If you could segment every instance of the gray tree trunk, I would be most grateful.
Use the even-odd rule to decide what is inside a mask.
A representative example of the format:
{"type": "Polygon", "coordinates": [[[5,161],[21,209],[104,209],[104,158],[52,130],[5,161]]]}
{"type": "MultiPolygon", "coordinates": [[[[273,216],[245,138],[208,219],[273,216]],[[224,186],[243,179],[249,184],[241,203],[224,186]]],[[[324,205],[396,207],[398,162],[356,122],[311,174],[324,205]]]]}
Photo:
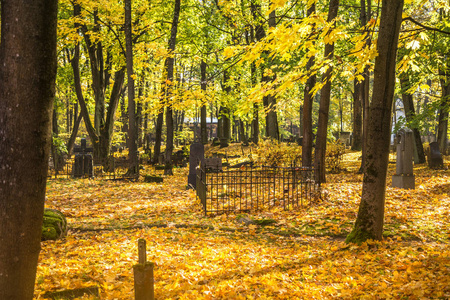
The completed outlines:
{"type": "Polygon", "coordinates": [[[1,1],[0,84],[0,238],[0,299],[11,300],[32,300],[33,296],[41,238],[46,184],[51,138],[52,110],[55,91],[55,83],[57,63],[56,58],[57,0],[31,0],[1,1]]]}

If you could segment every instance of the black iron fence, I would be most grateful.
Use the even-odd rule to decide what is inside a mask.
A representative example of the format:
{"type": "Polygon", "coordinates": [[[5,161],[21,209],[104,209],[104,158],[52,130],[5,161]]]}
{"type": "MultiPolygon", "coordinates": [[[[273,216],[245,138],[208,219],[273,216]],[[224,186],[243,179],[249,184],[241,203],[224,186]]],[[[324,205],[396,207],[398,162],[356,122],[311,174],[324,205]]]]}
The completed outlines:
{"type": "MultiPolygon", "coordinates": [[[[92,163],[92,170],[88,171],[82,170],[80,171],[76,163],[74,156],[65,159],[64,164],[56,169],[52,159],[50,162],[49,165],[48,175],[48,179],[67,178],[71,178],[73,177],[78,178],[89,177],[93,177],[111,180],[120,179],[128,179],[127,174],[129,163],[128,159],[120,157],[115,157],[111,155],[108,160],[107,168],[101,164],[97,164],[94,159],[92,163]]],[[[84,164],[80,164],[84,167],[84,164]]]]}
{"type": "Polygon", "coordinates": [[[197,176],[196,187],[197,195],[201,201],[205,214],[214,214],[238,212],[245,212],[267,210],[276,207],[286,210],[289,210],[308,205],[314,197],[320,196],[320,185],[314,181],[314,169],[306,167],[245,167],[237,169],[231,169],[214,172],[209,172],[203,167],[197,168],[197,176]]]}

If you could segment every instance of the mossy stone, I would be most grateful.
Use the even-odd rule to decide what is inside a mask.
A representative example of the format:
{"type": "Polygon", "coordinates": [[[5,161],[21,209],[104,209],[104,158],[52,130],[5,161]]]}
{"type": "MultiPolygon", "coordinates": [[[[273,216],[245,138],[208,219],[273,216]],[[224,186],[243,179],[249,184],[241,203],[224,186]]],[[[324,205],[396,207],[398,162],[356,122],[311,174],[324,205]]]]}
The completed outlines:
{"type": "Polygon", "coordinates": [[[153,183],[151,182],[158,183],[162,183],[163,181],[163,177],[156,175],[145,175],[144,180],[144,182],[149,183],[153,183]]]}
{"type": "Polygon", "coordinates": [[[44,212],[42,231],[42,240],[56,240],[65,236],[67,232],[67,221],[63,213],[57,210],[51,209],[45,209],[44,212]]]}

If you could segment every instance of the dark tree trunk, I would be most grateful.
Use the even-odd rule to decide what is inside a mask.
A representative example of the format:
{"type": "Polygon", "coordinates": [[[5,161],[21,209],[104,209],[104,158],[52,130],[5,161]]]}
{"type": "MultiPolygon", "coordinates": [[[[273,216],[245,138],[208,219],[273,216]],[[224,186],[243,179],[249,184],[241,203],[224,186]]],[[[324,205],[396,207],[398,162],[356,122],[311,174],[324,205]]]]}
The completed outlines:
{"type": "MultiPolygon", "coordinates": [[[[253,119],[251,123],[252,129],[252,142],[258,145],[259,139],[259,106],[256,102],[253,105],[253,119]]],[[[251,78],[251,83],[252,87],[256,86],[257,82],[257,70],[255,62],[251,62],[250,66],[251,78]]],[[[258,7],[253,0],[251,2],[251,6],[250,8],[253,20],[256,21],[258,18],[258,7]]],[[[255,27],[250,25],[250,30],[249,39],[247,42],[248,46],[255,41],[255,27]]],[[[256,28],[260,31],[259,27],[256,28]]]]}
{"type": "MultiPolygon", "coordinates": [[[[256,144],[258,144],[259,140],[259,106],[257,103],[253,103],[253,110],[252,131],[253,135],[252,138],[252,142],[256,144]]],[[[251,77],[252,87],[256,85],[257,81],[256,76],[256,66],[254,62],[252,62],[251,65],[251,77]]]]}
{"type": "Polygon", "coordinates": [[[59,150],[53,142],[53,138],[58,138],[59,136],[59,127],[57,121],[58,120],[56,107],[53,111],[52,118],[52,137],[51,150],[51,154],[53,159],[53,163],[56,176],[58,173],[59,175],[59,171],[63,170],[65,161],[64,158],[64,153],[61,152],[61,148],[59,150]]]}
{"type": "Polygon", "coordinates": [[[358,151],[362,150],[362,119],[362,105],[360,89],[361,89],[361,84],[356,78],[354,81],[353,104],[353,129],[352,150],[358,151]]]}
{"type": "MultiPolygon", "coordinates": [[[[364,79],[361,83],[360,90],[360,97],[362,105],[363,113],[363,129],[362,134],[363,138],[362,151],[362,157],[361,164],[359,172],[361,173],[364,171],[366,155],[366,149],[368,132],[367,131],[369,119],[369,111],[370,103],[369,99],[370,85],[370,73],[369,68],[367,65],[364,70],[363,75],[364,79]]],[[[367,6],[365,0],[361,0],[361,10],[360,17],[361,25],[365,27],[371,17],[371,0],[367,0],[367,6]]],[[[371,41],[369,37],[367,37],[366,42],[367,47],[371,46],[371,41]]],[[[369,36],[368,30],[366,27],[367,36],[369,36]]]]}
{"type": "Polygon", "coordinates": [[[38,259],[40,248],[46,184],[51,138],[52,109],[55,91],[56,63],[57,0],[38,0],[32,1],[16,0],[14,1],[1,1],[0,88],[0,194],[0,299],[11,300],[31,300],[33,297],[38,259]]]}
{"type": "MultiPolygon", "coordinates": [[[[276,108],[276,98],[274,94],[270,93],[263,97],[263,103],[266,113],[266,136],[272,139],[276,140],[280,140],[278,122],[276,108]]],[[[274,74],[269,76],[265,75],[265,69],[269,69],[273,61],[269,57],[269,53],[265,52],[263,55],[266,57],[267,63],[262,65],[262,69],[261,71],[262,75],[261,80],[263,84],[271,85],[276,79],[276,75],[274,74]]],[[[276,14],[275,10],[270,12],[268,22],[270,28],[274,28],[276,25],[276,14]]],[[[257,39],[261,41],[261,38],[257,39]]],[[[265,31],[264,36],[265,38],[265,31]]]]}
{"type": "Polygon", "coordinates": [[[132,28],[131,0],[124,0],[125,12],[125,26],[126,48],[127,83],[128,97],[129,131],[128,129],[129,142],[128,146],[129,150],[128,158],[129,162],[129,166],[127,174],[133,176],[138,176],[139,172],[138,150],[137,145],[137,120],[136,115],[135,94],[135,90],[133,64],[132,28]]]}
{"type": "MultiPolygon", "coordinates": [[[[400,78],[401,87],[402,91],[402,97],[405,113],[406,119],[408,123],[411,123],[415,117],[415,110],[413,100],[413,95],[407,92],[410,86],[409,78],[407,74],[403,74],[400,78]]],[[[413,131],[415,144],[415,148],[417,155],[418,161],[415,163],[421,164],[426,162],[426,160],[420,133],[417,127],[411,128],[413,131]]]]}
{"type": "MultiPolygon", "coordinates": [[[[137,101],[136,104],[136,123],[137,127],[136,131],[137,137],[137,148],[142,147],[143,143],[143,118],[144,120],[143,113],[143,105],[142,101],[137,101]]],[[[142,82],[139,86],[138,91],[138,98],[142,100],[144,86],[143,88],[143,84],[142,82]]]]}
{"type": "Polygon", "coordinates": [[[392,107],[395,85],[395,71],[399,32],[402,19],[403,0],[382,0],[380,25],[377,48],[378,54],[375,61],[373,94],[370,107],[366,154],[362,194],[357,218],[353,229],[347,238],[347,242],[361,243],[368,239],[381,240],[383,231],[386,179],[389,153],[392,107]]]}
{"type": "Polygon", "coordinates": [[[120,129],[124,136],[125,144],[126,145],[130,144],[129,143],[128,138],[128,112],[125,101],[125,93],[121,95],[120,100],[120,111],[121,117],[120,115],[120,120],[122,124],[121,129],[120,129]]]}
{"type": "Polygon", "coordinates": [[[245,129],[245,125],[243,120],[241,119],[239,119],[239,131],[241,139],[241,141],[244,145],[248,145],[248,138],[245,129]]]}
{"type": "Polygon", "coordinates": [[[440,81],[441,85],[442,95],[441,101],[439,106],[438,119],[437,141],[439,146],[440,152],[445,154],[447,153],[448,133],[448,123],[450,100],[450,71],[440,71],[442,79],[440,81]]]}
{"type": "Polygon", "coordinates": [[[70,157],[72,153],[75,142],[79,127],[80,124],[82,119],[82,114],[80,113],[76,119],[72,129],[72,132],[70,137],[68,141],[66,146],[68,153],[68,157],[70,157]]]}
{"type": "MultiPolygon", "coordinates": [[[[263,104],[266,115],[265,119],[266,121],[266,136],[279,141],[279,132],[277,116],[276,109],[276,100],[275,95],[267,94],[262,99],[263,104]]],[[[263,22],[261,19],[261,5],[253,1],[251,3],[251,11],[253,19],[257,24],[255,27],[255,37],[256,41],[261,41],[266,37],[266,33],[263,26],[263,22]]],[[[265,75],[265,69],[270,68],[271,62],[268,51],[264,51],[263,54],[267,63],[261,65],[261,80],[262,84],[270,85],[275,79],[275,75],[269,76],[265,75]]],[[[269,27],[276,27],[276,14],[274,9],[269,15],[268,23],[269,27]]],[[[256,126],[256,119],[253,125],[256,126]]],[[[253,131],[257,132],[256,127],[253,131]]],[[[256,68],[253,73],[256,74],[256,68]]],[[[258,133],[259,135],[259,128],[258,133]]]]}
{"type": "MultiPolygon", "coordinates": [[[[304,167],[308,167],[312,166],[312,153],[313,141],[312,118],[312,113],[313,99],[312,90],[316,83],[316,76],[310,73],[313,67],[315,62],[315,57],[311,56],[306,66],[306,71],[309,72],[310,74],[308,79],[305,85],[304,93],[303,112],[303,130],[302,153],[302,164],[304,167]]],[[[315,3],[313,2],[308,8],[307,12],[308,16],[312,16],[315,12],[315,3]]]]}
{"type": "Polygon", "coordinates": [[[164,108],[160,108],[160,112],[158,113],[156,122],[155,131],[155,140],[154,149],[153,153],[154,153],[152,164],[157,164],[159,160],[159,157],[161,153],[161,149],[162,133],[164,117],[164,108]]]}
{"type": "MultiPolygon", "coordinates": [[[[107,82],[110,75],[108,70],[104,69],[103,55],[101,43],[95,43],[91,42],[91,37],[86,25],[82,25],[75,23],[75,28],[80,28],[87,46],[91,68],[92,76],[92,87],[94,91],[95,101],[96,105],[94,121],[94,125],[92,124],[82,92],[79,66],[80,50],[79,43],[75,47],[74,56],[71,61],[74,77],[75,90],[82,115],[84,120],[85,126],[94,148],[94,159],[97,163],[101,164],[107,169],[109,168],[108,159],[110,152],[110,145],[113,132],[114,121],[114,117],[122,90],[125,74],[125,68],[122,68],[115,73],[114,83],[110,95],[109,103],[105,119],[104,110],[104,106],[105,99],[104,94],[107,82]],[[103,115],[97,115],[103,112],[103,115]]],[[[78,4],[74,4],[74,16],[78,18],[81,14],[81,8],[78,4]]],[[[94,18],[98,24],[98,18],[94,18]]],[[[94,32],[99,29],[94,28],[94,32]]]]}
{"type": "MultiPolygon", "coordinates": [[[[174,136],[172,105],[167,101],[171,96],[173,87],[171,86],[174,78],[174,59],[171,55],[170,57],[166,58],[166,65],[167,79],[166,83],[164,87],[167,108],[166,109],[166,123],[167,133],[165,155],[165,164],[164,175],[173,175],[172,166],[172,159],[174,136]]],[[[172,55],[175,50],[177,33],[180,11],[180,0],[175,0],[171,33],[169,41],[169,50],[172,55]]]]}
{"type": "MultiPolygon", "coordinates": [[[[208,140],[207,131],[207,118],[206,103],[203,103],[201,107],[200,133],[201,141],[203,144],[207,144],[208,140]]],[[[206,66],[207,68],[206,62],[202,59],[200,67],[201,71],[201,89],[203,92],[205,96],[206,94],[207,83],[206,80],[206,66]]]]}
{"type": "MultiPolygon", "coordinates": [[[[331,78],[333,67],[330,65],[325,72],[321,81],[325,84],[321,91],[317,134],[315,152],[315,173],[316,181],[322,183],[326,183],[325,168],[325,161],[328,125],[329,110],[331,94],[331,78]]],[[[339,0],[331,0],[329,6],[328,18],[327,22],[332,23],[337,16],[339,5],[339,0]]],[[[325,45],[325,50],[324,55],[326,60],[332,60],[334,55],[334,43],[325,45]]]]}
{"type": "MultiPolygon", "coordinates": [[[[225,105],[221,105],[219,109],[218,126],[218,135],[220,142],[220,148],[227,147],[230,139],[231,130],[230,111],[225,105]]],[[[231,88],[228,83],[229,77],[228,71],[225,70],[223,73],[223,81],[222,88],[226,95],[231,92],[231,88]]]]}

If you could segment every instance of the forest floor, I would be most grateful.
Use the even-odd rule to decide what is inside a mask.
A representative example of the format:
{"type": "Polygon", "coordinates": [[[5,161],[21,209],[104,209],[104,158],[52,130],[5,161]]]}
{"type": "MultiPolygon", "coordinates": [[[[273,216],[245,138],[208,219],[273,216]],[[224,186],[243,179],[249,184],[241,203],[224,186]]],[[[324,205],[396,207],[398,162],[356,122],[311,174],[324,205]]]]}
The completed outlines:
{"type": "Polygon", "coordinates": [[[155,263],[155,299],[420,299],[450,299],[450,170],[430,170],[424,165],[415,166],[416,190],[404,190],[390,187],[395,164],[390,163],[387,183],[384,240],[380,242],[370,241],[359,246],[343,242],[356,217],[362,188],[362,175],[357,174],[360,153],[348,152],[341,163],[345,171],[327,176],[328,183],[322,186],[322,199],[293,211],[284,211],[280,209],[248,214],[254,218],[269,218],[277,222],[269,226],[247,225],[237,222],[237,215],[205,216],[194,192],[186,189],[188,168],[176,168],[174,176],[164,178],[164,183],[123,182],[92,179],[61,179],[48,181],[46,207],[60,210],[68,217],[69,233],[63,240],[43,242],[37,272],[35,299],[44,299],[44,292],[95,286],[99,287],[102,299],[134,299],[133,274],[132,266],[138,262],[137,239],[144,238],[147,242],[147,259],[155,263]]]}

